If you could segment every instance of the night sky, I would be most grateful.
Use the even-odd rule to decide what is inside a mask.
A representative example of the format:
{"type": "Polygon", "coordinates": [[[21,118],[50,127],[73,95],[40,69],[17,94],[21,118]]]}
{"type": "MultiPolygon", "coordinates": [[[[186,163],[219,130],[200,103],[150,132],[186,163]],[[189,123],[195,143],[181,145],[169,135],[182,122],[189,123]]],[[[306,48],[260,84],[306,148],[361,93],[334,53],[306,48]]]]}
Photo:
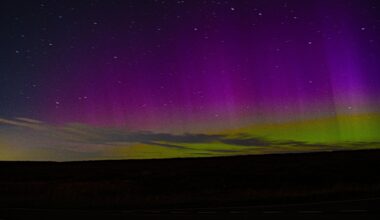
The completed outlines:
{"type": "Polygon", "coordinates": [[[0,160],[74,160],[185,157],[320,151],[329,150],[380,148],[380,2],[374,0],[137,0],[19,1],[1,1],[0,12],[0,160]]]}

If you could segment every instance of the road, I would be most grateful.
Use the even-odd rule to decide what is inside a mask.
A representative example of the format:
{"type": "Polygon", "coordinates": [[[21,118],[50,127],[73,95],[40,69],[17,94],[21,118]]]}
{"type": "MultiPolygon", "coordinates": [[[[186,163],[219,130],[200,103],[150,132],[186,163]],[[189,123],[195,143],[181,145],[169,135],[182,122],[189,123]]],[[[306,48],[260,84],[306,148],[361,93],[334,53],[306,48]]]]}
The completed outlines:
{"type": "Polygon", "coordinates": [[[124,219],[127,217],[161,217],[177,219],[178,218],[184,219],[198,217],[205,217],[209,218],[215,216],[222,216],[228,218],[240,218],[256,216],[273,216],[298,215],[311,217],[324,216],[350,216],[354,215],[359,216],[380,215],[380,198],[367,198],[365,199],[331,201],[282,205],[252,206],[239,206],[204,208],[161,209],[133,210],[62,210],[40,209],[25,209],[21,208],[5,209],[0,209],[0,219],[27,219],[31,218],[62,219],[74,218],[109,219],[124,219]]]}

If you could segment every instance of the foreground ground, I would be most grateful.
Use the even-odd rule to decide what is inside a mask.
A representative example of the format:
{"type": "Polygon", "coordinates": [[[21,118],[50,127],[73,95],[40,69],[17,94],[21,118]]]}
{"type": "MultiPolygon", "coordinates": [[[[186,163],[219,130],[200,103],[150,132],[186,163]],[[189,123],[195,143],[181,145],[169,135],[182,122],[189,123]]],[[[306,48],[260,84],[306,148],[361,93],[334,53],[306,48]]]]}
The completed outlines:
{"type": "Polygon", "coordinates": [[[173,216],[226,214],[235,215],[253,215],[291,213],[314,214],[322,213],[361,214],[376,213],[380,208],[380,176],[377,171],[380,166],[380,150],[375,150],[355,151],[245,156],[209,158],[113,161],[65,162],[0,162],[0,215],[20,215],[29,216],[43,213],[52,216],[76,215],[87,214],[99,216],[108,214],[118,218],[127,215],[169,215],[173,216]]]}

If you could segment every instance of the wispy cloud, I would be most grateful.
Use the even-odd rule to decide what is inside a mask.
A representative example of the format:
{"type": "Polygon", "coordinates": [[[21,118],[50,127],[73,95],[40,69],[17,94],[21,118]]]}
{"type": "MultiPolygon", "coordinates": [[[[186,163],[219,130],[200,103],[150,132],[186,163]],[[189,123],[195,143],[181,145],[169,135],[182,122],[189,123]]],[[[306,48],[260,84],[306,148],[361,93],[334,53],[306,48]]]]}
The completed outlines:
{"type": "Polygon", "coordinates": [[[311,143],[303,141],[291,140],[274,140],[248,134],[236,134],[232,135],[222,134],[191,134],[187,133],[183,134],[158,133],[141,131],[135,132],[115,128],[93,127],[81,124],[72,124],[61,126],[50,125],[36,120],[24,118],[17,118],[13,120],[0,118],[0,137],[8,143],[13,143],[16,147],[32,149],[35,148],[45,148],[87,154],[94,156],[94,153],[103,151],[116,146],[129,147],[138,144],[153,146],[179,150],[189,153],[194,152],[194,155],[233,154],[246,154],[249,150],[262,149],[264,153],[269,150],[272,152],[276,149],[290,148],[295,149],[299,148],[307,151],[307,149],[336,150],[341,149],[380,146],[380,142],[373,141],[369,142],[316,143],[311,143]],[[225,147],[218,148],[219,144],[225,147]],[[203,148],[196,147],[201,144],[203,148]]]}
{"type": "Polygon", "coordinates": [[[41,126],[38,124],[29,120],[27,120],[23,118],[19,118],[19,120],[12,120],[4,119],[0,118],[0,124],[13,126],[24,127],[32,129],[34,129],[38,130],[43,128],[43,126],[41,126]]]}

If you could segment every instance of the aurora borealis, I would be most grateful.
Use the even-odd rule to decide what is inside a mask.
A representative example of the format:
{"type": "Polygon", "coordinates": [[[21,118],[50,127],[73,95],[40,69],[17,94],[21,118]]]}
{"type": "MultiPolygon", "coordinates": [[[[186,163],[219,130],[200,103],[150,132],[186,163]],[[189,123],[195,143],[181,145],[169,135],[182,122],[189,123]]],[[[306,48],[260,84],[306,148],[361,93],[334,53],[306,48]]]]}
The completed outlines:
{"type": "Polygon", "coordinates": [[[28,1],[4,1],[1,6],[0,67],[0,160],[81,160],[212,156],[249,154],[299,152],[350,149],[376,148],[380,146],[380,116],[379,112],[380,80],[380,3],[372,0],[168,0],[138,0],[28,1]]]}

